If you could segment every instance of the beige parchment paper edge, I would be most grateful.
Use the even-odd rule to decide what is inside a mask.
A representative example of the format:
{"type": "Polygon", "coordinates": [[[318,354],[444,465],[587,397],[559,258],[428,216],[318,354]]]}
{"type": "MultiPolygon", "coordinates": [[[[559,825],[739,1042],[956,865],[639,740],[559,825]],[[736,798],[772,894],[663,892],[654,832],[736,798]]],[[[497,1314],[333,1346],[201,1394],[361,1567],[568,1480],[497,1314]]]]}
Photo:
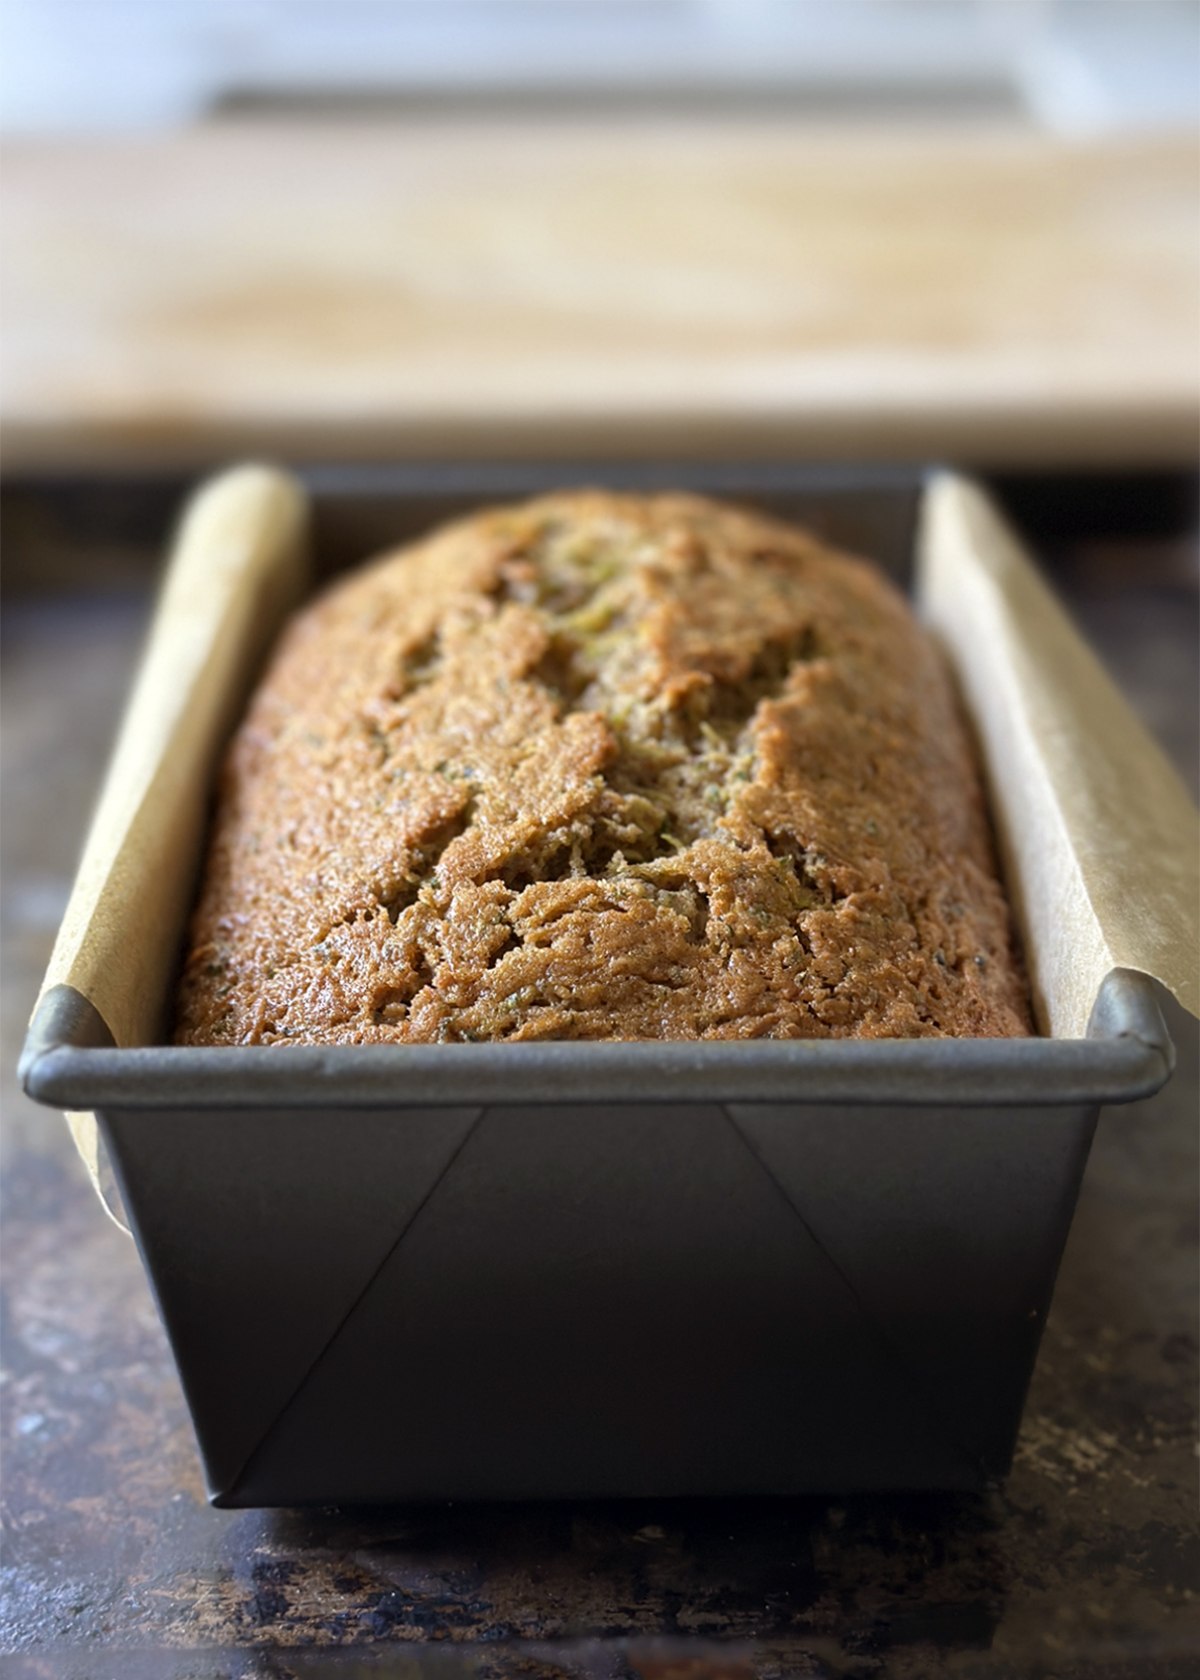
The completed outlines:
{"type": "MultiPolygon", "coordinates": [[[[64,918],[39,995],[60,983],[68,983],[93,1003],[121,1047],[155,1042],[205,837],[207,808],[214,765],[263,652],[289,610],[302,599],[308,585],[309,509],[306,494],[296,479],[272,467],[246,464],[204,484],[187,505],[177,531],[143,658],[134,682],[64,918]]],[[[66,1117],[79,1153],[108,1213],[127,1230],[94,1116],[76,1112],[66,1117]]]]}
{"type": "Polygon", "coordinates": [[[1194,1015],[1200,1010],[1200,819],[1179,777],[1083,640],[999,513],[976,484],[947,472],[932,479],[925,494],[918,537],[917,608],[950,652],[983,751],[1007,882],[1022,935],[1040,1026],[1053,1037],[1083,1037],[1102,981],[1117,966],[1140,971],[1159,981],[1194,1015]]]}

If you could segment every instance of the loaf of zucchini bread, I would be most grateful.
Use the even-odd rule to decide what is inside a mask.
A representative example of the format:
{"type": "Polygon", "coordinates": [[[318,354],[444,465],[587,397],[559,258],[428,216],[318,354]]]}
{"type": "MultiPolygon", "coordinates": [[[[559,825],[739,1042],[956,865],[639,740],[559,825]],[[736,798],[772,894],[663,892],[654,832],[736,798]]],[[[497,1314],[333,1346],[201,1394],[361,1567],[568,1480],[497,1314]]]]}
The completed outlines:
{"type": "Polygon", "coordinates": [[[183,1044],[377,1043],[581,1039],[1005,1036],[1032,1032],[1028,995],[995,865],[977,767],[943,659],[882,573],[792,527],[689,495],[634,497],[585,490],[475,515],[340,580],[290,624],[224,762],[206,871],[184,961],[176,1037],[183,1044]]]}

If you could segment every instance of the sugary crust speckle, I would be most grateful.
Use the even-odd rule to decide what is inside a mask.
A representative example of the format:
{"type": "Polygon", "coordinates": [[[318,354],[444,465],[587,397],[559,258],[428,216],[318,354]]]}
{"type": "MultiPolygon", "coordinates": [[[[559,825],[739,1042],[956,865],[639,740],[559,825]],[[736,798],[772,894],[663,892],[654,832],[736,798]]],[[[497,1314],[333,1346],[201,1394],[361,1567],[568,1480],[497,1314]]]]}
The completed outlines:
{"type": "Polygon", "coordinates": [[[291,624],[222,768],[214,833],[181,986],[177,1041],[192,1044],[580,1039],[1012,1036],[1032,1032],[1027,994],[995,869],[977,772],[943,663],[901,598],[871,565],[832,552],[801,531],[690,496],[639,498],[580,491],[472,517],[341,581],[291,624]]]}

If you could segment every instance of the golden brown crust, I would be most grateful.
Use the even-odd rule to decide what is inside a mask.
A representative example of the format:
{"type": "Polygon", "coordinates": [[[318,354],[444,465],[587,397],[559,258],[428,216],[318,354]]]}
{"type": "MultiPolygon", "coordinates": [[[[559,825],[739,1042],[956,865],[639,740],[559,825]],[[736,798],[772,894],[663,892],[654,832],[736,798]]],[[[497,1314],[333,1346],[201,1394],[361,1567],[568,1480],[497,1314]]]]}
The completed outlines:
{"type": "Polygon", "coordinates": [[[181,989],[178,1041],[193,1044],[639,1038],[1005,1036],[1031,1032],[1028,1001],[993,860],[976,770],[942,662],[896,592],[868,564],[833,553],[802,532],[691,496],[636,498],[581,491],[471,518],[340,582],[292,623],[224,763],[214,836],[181,989]]]}

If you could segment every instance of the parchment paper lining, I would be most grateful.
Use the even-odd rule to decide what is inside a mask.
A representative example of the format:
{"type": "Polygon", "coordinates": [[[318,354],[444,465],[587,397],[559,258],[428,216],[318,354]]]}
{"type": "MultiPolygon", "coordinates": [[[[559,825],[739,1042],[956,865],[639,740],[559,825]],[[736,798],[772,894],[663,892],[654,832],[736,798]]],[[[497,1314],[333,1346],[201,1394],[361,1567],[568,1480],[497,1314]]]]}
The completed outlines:
{"type": "Polygon", "coordinates": [[[1101,667],[986,496],[969,482],[946,473],[933,480],[924,499],[918,543],[917,602],[926,620],[948,648],[981,743],[1008,886],[1022,933],[1040,1027],[1052,1037],[1082,1037],[1105,976],[1118,966],[1146,973],[1163,984],[1193,1014],[1200,1013],[1200,831],[1195,810],[1178,776],[1101,667]]]}

